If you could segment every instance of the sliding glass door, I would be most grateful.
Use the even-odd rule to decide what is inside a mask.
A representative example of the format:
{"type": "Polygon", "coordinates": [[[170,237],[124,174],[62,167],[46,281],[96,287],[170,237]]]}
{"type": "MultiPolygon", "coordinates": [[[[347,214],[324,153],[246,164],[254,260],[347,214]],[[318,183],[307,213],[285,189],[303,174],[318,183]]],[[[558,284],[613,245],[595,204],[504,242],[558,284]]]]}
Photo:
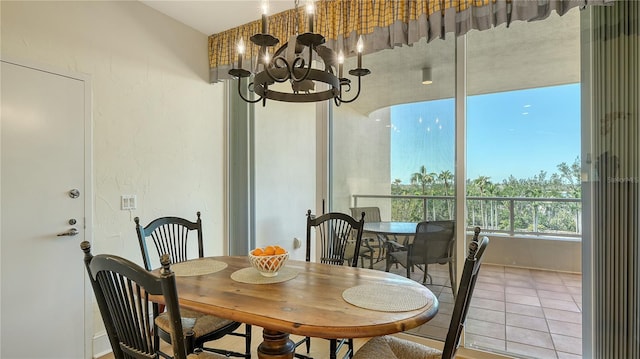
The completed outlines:
{"type": "MultiPolygon", "coordinates": [[[[484,31],[470,31],[458,45],[453,37],[425,42],[366,55],[362,63],[373,72],[363,82],[362,94],[356,102],[332,108],[330,127],[330,210],[349,213],[352,207],[379,207],[382,221],[413,222],[451,219],[463,222],[457,241],[466,241],[476,225],[492,240],[468,317],[465,339],[465,347],[529,358],[581,356],[582,298],[580,152],[581,91],[580,76],[580,11],[576,8],[563,16],[553,13],[544,22],[518,22],[484,31]],[[422,85],[423,75],[431,75],[432,84],[422,85]],[[464,173],[464,184],[454,182],[458,173],[464,173]],[[456,218],[456,209],[463,209],[466,218],[456,218]]],[[[409,331],[415,335],[444,340],[454,299],[446,265],[430,265],[427,285],[440,299],[439,315],[423,326],[409,331]]],[[[409,276],[422,282],[422,269],[417,267],[409,276]]],[[[465,256],[465,242],[457,247],[457,259],[465,256]]],[[[404,276],[407,270],[392,265],[390,270],[404,276]]],[[[373,269],[386,270],[382,259],[373,269]]],[[[412,238],[392,238],[404,243],[412,238]]]]}
{"type": "MultiPolygon", "coordinates": [[[[456,127],[454,94],[455,86],[455,37],[428,43],[424,39],[414,45],[379,52],[364,56],[363,65],[371,70],[372,74],[364,78],[360,98],[353,103],[333,106],[330,127],[331,179],[330,210],[349,213],[353,207],[378,207],[381,221],[413,223],[413,229],[418,222],[429,220],[455,220],[456,127]],[[423,78],[432,80],[430,84],[423,84],[423,78]]],[[[440,308],[438,315],[426,325],[412,330],[414,334],[444,340],[453,306],[453,296],[447,265],[434,265],[429,268],[427,284],[439,298],[440,308]]],[[[374,269],[385,270],[385,256],[376,256],[374,269]]],[[[416,268],[411,277],[422,282],[423,270],[416,268]]],[[[390,271],[406,276],[406,269],[393,265],[390,271]]],[[[412,240],[411,236],[396,238],[392,240],[407,244],[412,240]]]]}
{"type": "Polygon", "coordinates": [[[545,21],[512,23],[508,28],[504,25],[488,30],[467,33],[467,201],[467,225],[481,227],[492,241],[478,282],[466,327],[465,346],[523,357],[548,358],[581,357],[582,343],[581,180],[581,141],[580,10],[576,8],[562,16],[552,13],[545,21]]]}

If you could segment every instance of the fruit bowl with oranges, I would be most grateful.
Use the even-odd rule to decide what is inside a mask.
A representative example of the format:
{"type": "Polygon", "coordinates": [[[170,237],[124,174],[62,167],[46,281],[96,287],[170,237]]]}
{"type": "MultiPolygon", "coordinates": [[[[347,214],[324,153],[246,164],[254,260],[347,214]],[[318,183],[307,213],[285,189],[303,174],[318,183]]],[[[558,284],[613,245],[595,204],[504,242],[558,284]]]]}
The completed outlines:
{"type": "Polygon", "coordinates": [[[279,270],[283,267],[289,256],[289,253],[284,249],[276,245],[274,246],[267,246],[263,248],[256,248],[249,253],[249,263],[264,276],[267,277],[273,277],[277,275],[279,270]]]}

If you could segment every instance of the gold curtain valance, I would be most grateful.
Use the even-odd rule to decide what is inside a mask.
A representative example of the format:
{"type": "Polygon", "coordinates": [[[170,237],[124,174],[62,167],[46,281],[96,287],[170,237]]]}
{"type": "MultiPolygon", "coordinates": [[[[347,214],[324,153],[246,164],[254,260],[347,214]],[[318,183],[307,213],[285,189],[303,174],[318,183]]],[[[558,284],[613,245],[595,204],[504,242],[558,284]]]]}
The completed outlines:
{"type": "MultiPolygon", "coordinates": [[[[453,33],[457,36],[464,34],[472,29],[485,30],[498,25],[518,20],[530,21],[544,19],[554,10],[561,16],[573,7],[612,2],[616,0],[318,0],[316,4],[314,31],[323,35],[326,40],[326,46],[336,51],[342,49],[347,57],[354,54],[358,36],[363,35],[365,42],[365,54],[406,44],[412,44],[423,38],[431,41],[437,38],[444,38],[447,33],[453,33]]],[[[259,49],[248,40],[252,35],[261,32],[261,20],[256,21],[213,35],[209,37],[210,78],[212,83],[230,77],[227,73],[237,59],[236,47],[241,37],[248,48],[242,61],[250,61],[253,66],[259,49]]],[[[290,37],[307,31],[307,15],[303,6],[296,10],[292,9],[268,17],[268,32],[280,40],[274,51],[288,41],[290,37]]]]}

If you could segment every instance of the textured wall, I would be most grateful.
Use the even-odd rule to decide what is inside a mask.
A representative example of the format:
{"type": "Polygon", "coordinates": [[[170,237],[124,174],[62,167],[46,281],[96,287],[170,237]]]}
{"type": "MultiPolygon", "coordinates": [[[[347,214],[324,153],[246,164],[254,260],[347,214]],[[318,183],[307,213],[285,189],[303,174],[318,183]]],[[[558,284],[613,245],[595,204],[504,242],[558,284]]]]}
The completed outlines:
{"type": "Polygon", "coordinates": [[[207,37],[136,1],[83,2],[61,2],[1,1],[2,27],[2,57],[91,75],[93,110],[94,253],[114,253],[142,263],[134,229],[133,217],[139,216],[145,223],[161,215],[177,215],[195,219],[196,211],[202,210],[207,254],[223,254],[224,141],[223,132],[223,84],[213,85],[208,84],[207,37]],[[136,194],[139,208],[131,212],[119,210],[121,194],[136,194]]]}
{"type": "MultiPolygon", "coordinates": [[[[385,108],[377,110],[366,116],[355,111],[353,106],[344,104],[334,111],[333,130],[334,137],[332,143],[334,154],[334,158],[332,178],[333,182],[333,210],[348,213],[353,205],[353,194],[390,194],[392,181],[390,167],[391,144],[390,131],[390,108],[385,108]]],[[[378,199],[360,199],[358,207],[369,206],[380,206],[382,220],[391,220],[391,211],[390,200],[378,199]]]]}
{"type": "MultiPolygon", "coordinates": [[[[290,251],[292,259],[305,260],[306,221],[305,213],[309,209],[315,212],[316,170],[316,134],[315,103],[290,104],[270,100],[264,108],[259,103],[255,107],[255,241],[257,246],[277,244],[290,251]],[[302,247],[294,250],[293,245],[294,236],[302,240],[302,247]]],[[[288,82],[281,85],[288,86],[288,82]]]]}

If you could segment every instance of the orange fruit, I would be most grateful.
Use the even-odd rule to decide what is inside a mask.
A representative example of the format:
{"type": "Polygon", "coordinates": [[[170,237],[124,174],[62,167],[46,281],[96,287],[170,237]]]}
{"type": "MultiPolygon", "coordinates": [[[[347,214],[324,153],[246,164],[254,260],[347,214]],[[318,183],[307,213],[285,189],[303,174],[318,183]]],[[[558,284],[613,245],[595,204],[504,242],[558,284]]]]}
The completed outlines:
{"type": "Polygon", "coordinates": [[[254,256],[258,256],[263,255],[264,252],[262,248],[257,248],[255,249],[251,252],[254,256]]]}
{"type": "Polygon", "coordinates": [[[264,250],[265,255],[274,255],[275,253],[275,248],[272,246],[266,246],[264,250]]]}
{"type": "Polygon", "coordinates": [[[287,253],[286,252],[286,250],[278,246],[276,246],[275,250],[275,254],[278,255],[287,253]]]}

